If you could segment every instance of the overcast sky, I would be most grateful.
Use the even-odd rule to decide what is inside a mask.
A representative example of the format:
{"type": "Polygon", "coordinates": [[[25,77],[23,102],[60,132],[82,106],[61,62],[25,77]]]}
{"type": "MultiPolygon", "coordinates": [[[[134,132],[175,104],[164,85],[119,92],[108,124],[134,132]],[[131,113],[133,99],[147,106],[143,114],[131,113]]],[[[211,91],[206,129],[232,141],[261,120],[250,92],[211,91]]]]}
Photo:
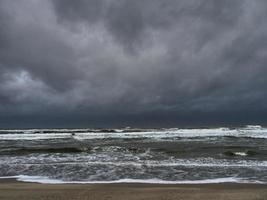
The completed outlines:
{"type": "Polygon", "coordinates": [[[144,126],[148,127],[189,126],[227,124],[267,123],[267,0],[261,0],[61,0],[0,0],[0,127],[87,127],[144,126]]]}

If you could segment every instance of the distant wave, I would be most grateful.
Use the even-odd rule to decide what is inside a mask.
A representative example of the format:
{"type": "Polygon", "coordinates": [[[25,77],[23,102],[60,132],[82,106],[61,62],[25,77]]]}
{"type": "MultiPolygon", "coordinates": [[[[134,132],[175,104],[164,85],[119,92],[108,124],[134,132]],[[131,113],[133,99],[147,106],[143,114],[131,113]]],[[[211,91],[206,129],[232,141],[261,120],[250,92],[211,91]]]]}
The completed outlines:
{"type": "Polygon", "coordinates": [[[184,180],[170,181],[158,179],[123,179],[108,181],[65,181],[56,179],[52,179],[44,176],[37,176],[17,175],[19,176],[14,176],[0,177],[0,179],[15,179],[19,181],[25,182],[29,182],[47,184],[99,184],[130,183],[134,183],[155,184],[204,184],[225,183],[240,183],[259,184],[266,184],[265,182],[248,180],[235,177],[216,178],[214,179],[192,180],[184,180]]]}
{"type": "Polygon", "coordinates": [[[18,130],[0,130],[0,139],[5,140],[37,140],[54,139],[67,138],[77,140],[104,139],[136,139],[140,138],[153,139],[160,139],[187,138],[193,138],[216,137],[243,137],[252,138],[267,139],[267,128],[262,127],[258,125],[249,125],[242,128],[228,128],[224,127],[218,128],[187,129],[180,129],[176,128],[166,129],[95,129],[40,129],[18,130]]]}

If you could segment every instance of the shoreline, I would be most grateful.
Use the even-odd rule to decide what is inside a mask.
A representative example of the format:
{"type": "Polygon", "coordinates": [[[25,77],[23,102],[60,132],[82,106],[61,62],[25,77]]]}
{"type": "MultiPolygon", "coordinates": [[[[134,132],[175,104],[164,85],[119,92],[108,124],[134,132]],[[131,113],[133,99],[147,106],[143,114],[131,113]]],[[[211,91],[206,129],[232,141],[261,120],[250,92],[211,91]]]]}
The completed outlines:
{"type": "Polygon", "coordinates": [[[115,200],[135,200],[139,199],[168,200],[180,199],[193,200],[197,199],[204,200],[211,200],[215,199],[226,200],[267,200],[267,184],[249,184],[229,183],[207,184],[158,184],[136,183],[124,183],[102,184],[47,184],[23,182],[17,181],[14,179],[2,179],[0,182],[0,200],[22,200],[26,199],[43,200],[87,200],[91,199],[100,200],[104,199],[115,200]]]}
{"type": "Polygon", "coordinates": [[[249,181],[242,179],[233,177],[217,178],[210,179],[196,180],[188,180],[172,181],[157,179],[122,179],[110,181],[65,181],[58,179],[53,179],[43,176],[34,176],[22,175],[18,175],[16,176],[8,176],[0,177],[0,183],[2,179],[3,180],[9,180],[7,179],[14,180],[20,182],[32,183],[49,184],[56,184],[54,185],[61,184],[145,184],[166,185],[191,185],[212,184],[228,183],[239,184],[261,184],[266,185],[267,183],[266,182],[256,181],[249,181]]]}

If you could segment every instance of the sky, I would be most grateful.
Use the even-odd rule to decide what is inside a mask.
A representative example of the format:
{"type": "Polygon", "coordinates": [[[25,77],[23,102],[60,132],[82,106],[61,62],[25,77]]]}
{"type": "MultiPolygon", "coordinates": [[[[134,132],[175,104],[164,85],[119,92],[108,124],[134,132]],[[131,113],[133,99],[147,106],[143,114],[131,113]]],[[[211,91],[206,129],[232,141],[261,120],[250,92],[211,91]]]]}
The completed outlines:
{"type": "Polygon", "coordinates": [[[149,0],[6,0],[0,0],[0,128],[31,127],[147,127],[211,126],[216,125],[267,124],[267,14],[267,0],[149,0]]]}

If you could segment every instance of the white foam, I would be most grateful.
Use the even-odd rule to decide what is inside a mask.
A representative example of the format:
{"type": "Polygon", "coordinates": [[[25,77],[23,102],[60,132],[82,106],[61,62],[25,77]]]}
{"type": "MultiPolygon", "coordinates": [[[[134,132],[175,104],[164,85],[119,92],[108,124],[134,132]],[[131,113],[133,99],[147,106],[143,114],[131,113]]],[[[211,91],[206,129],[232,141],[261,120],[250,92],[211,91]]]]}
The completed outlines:
{"type": "Polygon", "coordinates": [[[225,183],[240,183],[261,184],[266,184],[265,182],[248,180],[240,178],[234,177],[217,178],[213,179],[195,180],[182,180],[172,181],[157,179],[122,179],[110,181],[65,181],[56,179],[52,179],[44,176],[35,176],[21,175],[17,175],[19,176],[14,176],[0,177],[0,179],[9,179],[13,178],[19,181],[26,182],[38,183],[47,184],[99,184],[130,183],[136,183],[157,184],[204,184],[225,183]]]}
{"type": "Polygon", "coordinates": [[[241,156],[247,156],[247,153],[245,152],[234,152],[234,155],[241,156]]]}
{"type": "Polygon", "coordinates": [[[163,160],[148,160],[150,159],[142,160],[138,159],[130,160],[118,160],[114,161],[114,157],[107,155],[98,155],[100,156],[92,155],[81,155],[77,157],[75,155],[72,157],[62,157],[59,155],[54,155],[51,157],[47,158],[47,155],[41,155],[37,156],[33,155],[34,156],[27,156],[11,157],[7,156],[1,158],[0,163],[1,164],[17,166],[19,165],[28,166],[58,166],[63,165],[68,166],[74,165],[81,166],[91,166],[100,165],[104,166],[125,167],[132,166],[140,168],[143,167],[219,167],[217,168],[223,167],[240,168],[238,167],[247,168],[267,168],[267,161],[251,160],[238,160],[220,159],[216,159],[208,157],[207,158],[187,159],[174,159],[174,158],[163,160]]]}

